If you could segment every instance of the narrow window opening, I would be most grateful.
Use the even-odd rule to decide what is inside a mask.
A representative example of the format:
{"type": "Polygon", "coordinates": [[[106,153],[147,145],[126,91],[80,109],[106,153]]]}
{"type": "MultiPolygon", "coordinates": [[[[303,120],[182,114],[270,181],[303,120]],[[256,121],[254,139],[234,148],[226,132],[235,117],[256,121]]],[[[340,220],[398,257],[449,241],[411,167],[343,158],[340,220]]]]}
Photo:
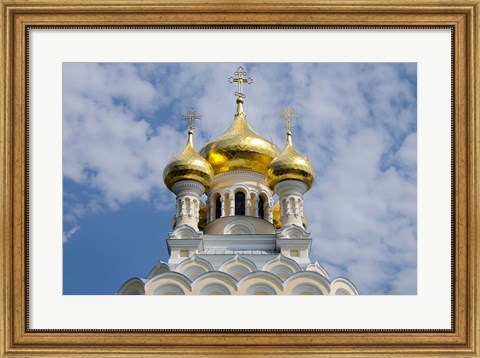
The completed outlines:
{"type": "Polygon", "coordinates": [[[217,219],[221,217],[221,202],[220,195],[218,195],[215,202],[215,218],[217,219]]]}
{"type": "Polygon", "coordinates": [[[264,219],[264,205],[265,203],[263,197],[261,197],[259,198],[258,207],[258,217],[264,219]]]}
{"type": "Polygon", "coordinates": [[[245,195],[243,192],[239,191],[236,193],[235,194],[235,215],[240,215],[244,216],[245,214],[245,195]]]}

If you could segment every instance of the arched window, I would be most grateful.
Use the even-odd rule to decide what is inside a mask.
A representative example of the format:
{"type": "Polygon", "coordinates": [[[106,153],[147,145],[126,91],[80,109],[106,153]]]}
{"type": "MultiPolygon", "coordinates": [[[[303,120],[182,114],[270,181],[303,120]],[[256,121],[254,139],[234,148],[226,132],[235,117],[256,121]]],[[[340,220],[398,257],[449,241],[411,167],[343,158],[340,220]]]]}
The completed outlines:
{"type": "Polygon", "coordinates": [[[235,215],[245,215],[245,194],[241,191],[239,191],[235,193],[235,215]]]}
{"type": "Polygon", "coordinates": [[[259,197],[258,206],[258,217],[264,219],[264,204],[265,204],[264,200],[262,196],[259,197]]]}
{"type": "Polygon", "coordinates": [[[217,219],[221,217],[221,200],[220,195],[218,195],[215,201],[215,218],[217,219]]]}

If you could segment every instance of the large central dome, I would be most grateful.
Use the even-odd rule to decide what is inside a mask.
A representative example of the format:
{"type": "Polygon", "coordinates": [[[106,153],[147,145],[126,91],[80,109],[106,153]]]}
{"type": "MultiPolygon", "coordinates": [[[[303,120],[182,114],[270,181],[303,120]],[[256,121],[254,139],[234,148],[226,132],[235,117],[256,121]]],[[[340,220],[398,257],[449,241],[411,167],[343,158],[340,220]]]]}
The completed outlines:
{"type": "Polygon", "coordinates": [[[237,98],[237,112],[234,120],[230,127],[220,136],[206,144],[199,153],[211,164],[215,174],[219,174],[225,172],[238,169],[245,169],[254,171],[265,175],[268,167],[272,160],[280,154],[280,149],[273,143],[263,138],[254,131],[247,122],[245,113],[243,111],[243,98],[237,98]]]}

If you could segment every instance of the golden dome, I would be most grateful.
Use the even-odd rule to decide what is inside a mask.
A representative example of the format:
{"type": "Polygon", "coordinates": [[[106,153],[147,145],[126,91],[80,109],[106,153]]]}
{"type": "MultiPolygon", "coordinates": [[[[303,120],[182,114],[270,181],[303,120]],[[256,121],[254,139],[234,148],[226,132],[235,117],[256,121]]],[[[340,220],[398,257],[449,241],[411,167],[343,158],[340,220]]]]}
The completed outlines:
{"type": "Polygon", "coordinates": [[[201,156],[195,151],[193,144],[193,130],[189,130],[188,135],[188,140],[186,145],[182,152],[171,160],[165,168],[163,175],[165,184],[169,190],[172,190],[172,186],[178,181],[183,180],[193,180],[198,182],[206,188],[208,188],[213,176],[213,171],[211,165],[201,156]]]}
{"type": "Polygon", "coordinates": [[[284,180],[297,180],[301,181],[307,185],[307,191],[311,187],[315,178],[315,171],[309,160],[305,157],[299,154],[292,144],[290,131],[287,132],[287,142],[285,148],[281,154],[272,161],[268,167],[267,176],[267,182],[272,191],[277,183],[284,180]]]}
{"type": "Polygon", "coordinates": [[[276,145],[260,136],[251,128],[246,119],[246,115],[243,111],[243,98],[237,98],[237,112],[234,120],[230,127],[220,136],[206,144],[200,153],[211,165],[216,175],[217,174],[237,169],[248,169],[262,174],[266,174],[268,166],[275,157],[279,155],[280,151],[276,145]]]}

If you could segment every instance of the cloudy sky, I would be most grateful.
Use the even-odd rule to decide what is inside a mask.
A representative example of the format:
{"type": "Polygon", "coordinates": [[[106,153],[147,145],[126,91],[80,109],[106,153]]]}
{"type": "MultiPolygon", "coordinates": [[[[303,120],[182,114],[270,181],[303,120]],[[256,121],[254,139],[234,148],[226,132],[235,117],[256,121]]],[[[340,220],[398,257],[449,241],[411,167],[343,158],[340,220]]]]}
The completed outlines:
{"type": "Polygon", "coordinates": [[[362,294],[416,294],[417,286],[417,131],[416,122],[417,64],[347,63],[223,63],[129,64],[63,63],[63,228],[64,294],[114,294],[127,279],[135,276],[144,277],[159,260],[167,261],[166,239],[174,212],[174,197],[163,184],[163,169],[172,156],[179,153],[186,141],[186,125],[178,119],[192,106],[204,117],[196,126],[195,145],[198,150],[210,139],[220,135],[230,124],[236,109],[235,98],[236,85],[227,82],[239,65],[243,65],[254,82],[243,90],[246,95],[244,108],[249,122],[258,133],[283,148],[285,129],[278,115],[288,105],[299,115],[293,127],[293,141],[298,150],[309,157],[316,169],[317,177],[313,187],[304,197],[305,211],[313,238],[312,258],[324,266],[332,277],[343,276],[351,280],[362,294]]]}

